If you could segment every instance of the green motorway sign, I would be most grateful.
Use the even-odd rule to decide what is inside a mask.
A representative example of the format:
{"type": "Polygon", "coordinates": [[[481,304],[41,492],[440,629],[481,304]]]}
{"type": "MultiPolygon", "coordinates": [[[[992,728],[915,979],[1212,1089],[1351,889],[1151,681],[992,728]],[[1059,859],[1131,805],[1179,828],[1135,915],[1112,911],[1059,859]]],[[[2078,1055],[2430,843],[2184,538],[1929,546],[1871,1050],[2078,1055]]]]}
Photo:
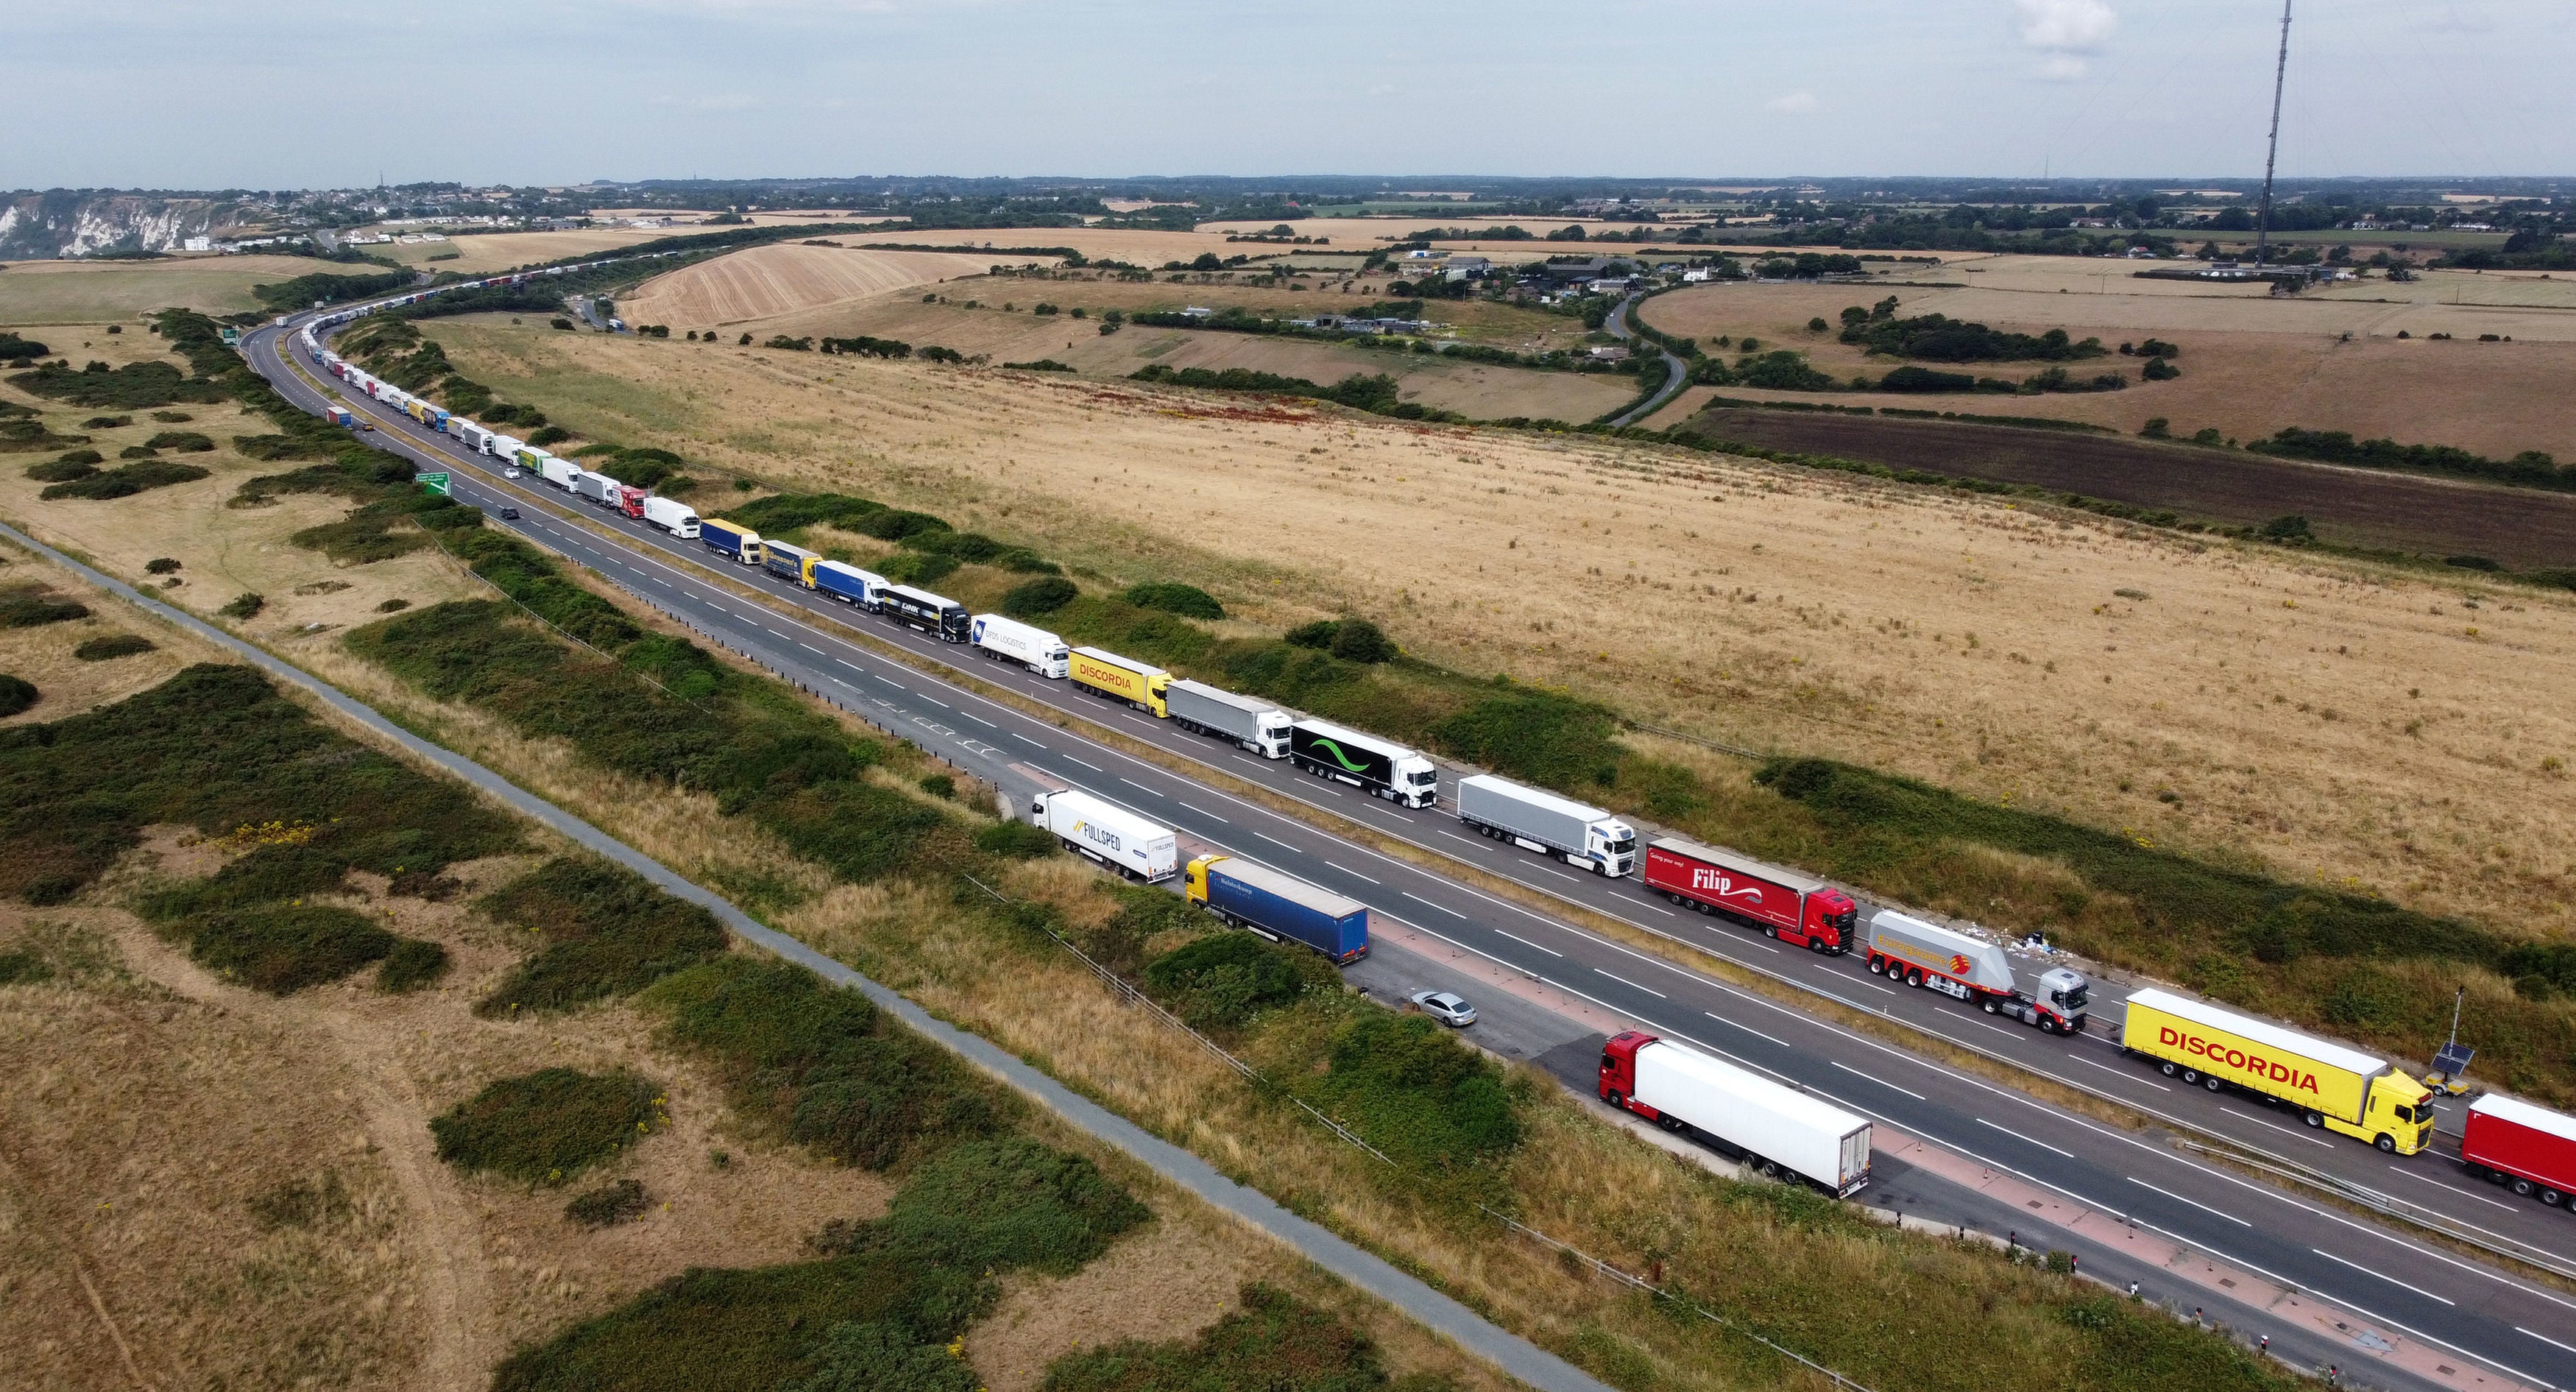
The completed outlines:
{"type": "Polygon", "coordinates": [[[451,495],[451,475],[447,472],[425,472],[416,475],[416,481],[422,484],[429,492],[443,496],[451,495]]]}

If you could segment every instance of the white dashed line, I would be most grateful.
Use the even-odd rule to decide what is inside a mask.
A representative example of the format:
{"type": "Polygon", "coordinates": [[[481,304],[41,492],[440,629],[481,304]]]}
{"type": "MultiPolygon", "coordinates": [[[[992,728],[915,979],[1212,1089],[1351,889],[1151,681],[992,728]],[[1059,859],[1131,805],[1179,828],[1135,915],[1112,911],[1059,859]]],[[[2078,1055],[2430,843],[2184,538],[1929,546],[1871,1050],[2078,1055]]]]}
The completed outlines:
{"type": "Polygon", "coordinates": [[[1885,1080],[1835,1061],[1828,1060],[1829,1066],[1880,1086],[1896,1091],[1920,1101],[1928,1101],[1923,1095],[1901,1087],[1885,1080]]]}
{"type": "Polygon", "coordinates": [[[1424,904],[1438,911],[1463,920],[1466,916],[1444,906],[1423,898],[1408,891],[1400,891],[1401,895],[1418,903],[1424,904]]]}
{"type": "Polygon", "coordinates": [[[1630,987],[1661,999],[1669,999],[1664,994],[1625,978],[1596,967],[1591,969],[1598,974],[1630,987]]]}

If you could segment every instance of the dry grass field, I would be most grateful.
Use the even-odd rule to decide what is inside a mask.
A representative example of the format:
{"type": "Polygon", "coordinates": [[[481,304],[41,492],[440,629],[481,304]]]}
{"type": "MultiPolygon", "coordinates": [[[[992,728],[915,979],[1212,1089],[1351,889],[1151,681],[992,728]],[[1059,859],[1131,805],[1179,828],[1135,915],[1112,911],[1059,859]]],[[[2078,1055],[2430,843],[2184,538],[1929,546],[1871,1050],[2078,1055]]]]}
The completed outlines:
{"type": "Polygon", "coordinates": [[[0,326],[102,325],[121,320],[133,332],[142,313],[168,307],[194,308],[216,315],[259,309],[251,285],[280,282],[308,273],[356,273],[370,269],[300,257],[245,255],[205,259],[123,262],[50,260],[8,263],[0,273],[0,326]]]}
{"type": "Polygon", "coordinates": [[[736,252],[659,276],[617,303],[627,321],[698,329],[766,320],[793,313],[812,313],[945,280],[984,275],[991,261],[951,254],[891,252],[796,245],[767,245],[736,252]]]}
{"type": "MultiPolygon", "coordinates": [[[[2560,387],[2576,370],[2576,284],[2435,273],[2412,285],[2373,281],[2294,299],[2228,287],[2130,279],[2126,263],[2087,274],[2085,262],[2048,258],[1995,258],[1995,274],[1967,289],[1909,288],[1901,275],[1876,285],[1709,285],[1660,295],[1644,307],[1647,323],[1709,344],[1719,334],[1806,350],[1817,367],[1841,378],[1894,366],[1804,327],[1813,316],[1838,324],[1839,309],[1894,293],[1904,315],[1937,313],[2033,334],[2055,326],[2111,345],[2157,335],[2181,346],[2179,380],[2141,382],[2135,361],[2114,356],[2074,365],[2074,370],[2121,370],[2133,384],[2121,392],[2027,397],[1691,390],[1648,423],[1660,427],[1685,419],[1710,395],[2049,416],[2135,431],[2151,418],[2166,417],[2178,435],[2213,426],[2232,439],[2260,438],[2292,425],[2454,446],[2502,458],[2530,448],[2576,459],[2576,415],[2564,409],[2560,387]],[[2472,291],[2493,292],[2488,304],[2449,302],[2472,291]],[[2511,336],[2511,343],[2474,341],[2481,332],[2511,336]]],[[[1971,364],[1965,370],[2017,379],[2041,364],[1971,364]]],[[[1966,279],[1954,265],[1936,273],[1944,281],[1966,279]]]]}
{"type": "Polygon", "coordinates": [[[1187,578],[1265,625],[1346,609],[1379,617],[1409,650],[1470,673],[1501,671],[1608,699],[1636,717],[1743,745],[1825,754],[2045,807],[2223,859],[2256,859],[2287,875],[2361,885],[2413,906],[2473,912],[2508,930],[2563,936],[2570,928],[2571,788],[2557,762],[2576,756],[2576,599],[2124,528],[2097,518],[2038,515],[2003,503],[1631,445],[1407,425],[1311,408],[1259,420],[1237,400],[990,372],[441,325],[462,368],[582,430],[627,443],[651,442],[788,487],[846,489],[933,511],[1116,581],[1187,578]]]}

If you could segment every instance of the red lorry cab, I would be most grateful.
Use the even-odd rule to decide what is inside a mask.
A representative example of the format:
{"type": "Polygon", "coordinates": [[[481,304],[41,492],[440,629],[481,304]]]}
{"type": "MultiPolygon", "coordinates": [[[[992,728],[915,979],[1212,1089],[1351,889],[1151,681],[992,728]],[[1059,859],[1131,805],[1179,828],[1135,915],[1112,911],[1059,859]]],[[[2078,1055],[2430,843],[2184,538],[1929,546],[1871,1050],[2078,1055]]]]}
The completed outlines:
{"type": "Polygon", "coordinates": [[[1663,838],[1649,844],[1644,861],[1643,882],[1675,903],[1761,928],[1768,936],[1835,955],[1849,951],[1857,941],[1857,905],[1848,895],[1824,882],[1678,838],[1663,838]]]}
{"type": "Polygon", "coordinates": [[[1636,1031],[1627,1031],[1608,1039],[1604,1044],[1600,1062],[1597,1094],[1605,1102],[1634,1111],[1651,1119],[1658,1115],[1654,1109],[1634,1101],[1636,1053],[1644,1045],[1657,1042],[1658,1036],[1636,1031]]]}
{"type": "Polygon", "coordinates": [[[645,517],[645,501],[650,495],[649,489],[628,485],[619,485],[617,507],[630,518],[641,519],[645,517]]]}

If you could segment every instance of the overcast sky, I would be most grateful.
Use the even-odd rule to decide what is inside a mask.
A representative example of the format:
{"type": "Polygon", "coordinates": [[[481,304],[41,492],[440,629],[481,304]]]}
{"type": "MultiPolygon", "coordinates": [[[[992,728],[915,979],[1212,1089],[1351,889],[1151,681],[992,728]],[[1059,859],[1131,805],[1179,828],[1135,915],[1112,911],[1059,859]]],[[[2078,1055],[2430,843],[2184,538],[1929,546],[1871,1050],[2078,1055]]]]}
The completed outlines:
{"type": "MultiPolygon", "coordinates": [[[[1888,174],[2259,175],[2279,7],[2264,0],[1719,0],[1569,4],[1529,0],[1321,0],[1269,5],[1178,0],[93,0],[83,4],[0,3],[0,90],[9,93],[0,187],[285,188],[431,180],[525,184],[657,177],[868,174],[1473,173],[1677,176],[1888,174]]],[[[2576,174],[2576,7],[2563,0],[2306,0],[2293,29],[2281,168],[2296,176],[2576,174]]]]}

